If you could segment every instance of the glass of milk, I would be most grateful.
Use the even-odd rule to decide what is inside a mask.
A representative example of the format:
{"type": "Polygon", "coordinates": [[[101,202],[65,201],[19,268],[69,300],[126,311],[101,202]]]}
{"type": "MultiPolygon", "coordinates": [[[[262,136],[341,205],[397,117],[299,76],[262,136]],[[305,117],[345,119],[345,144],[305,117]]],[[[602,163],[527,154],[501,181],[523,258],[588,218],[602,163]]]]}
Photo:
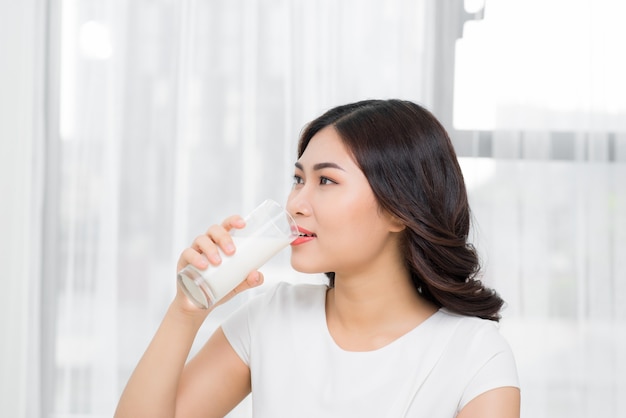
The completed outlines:
{"type": "Polygon", "coordinates": [[[210,265],[206,270],[200,270],[189,264],[176,275],[186,296],[198,306],[204,308],[209,308],[231,291],[246,278],[249,273],[259,268],[298,237],[299,233],[296,223],[286,210],[274,201],[268,199],[252,211],[245,219],[246,225],[241,229],[234,229],[230,231],[237,251],[231,256],[227,256],[219,249],[222,260],[221,264],[217,266],[210,265]]]}

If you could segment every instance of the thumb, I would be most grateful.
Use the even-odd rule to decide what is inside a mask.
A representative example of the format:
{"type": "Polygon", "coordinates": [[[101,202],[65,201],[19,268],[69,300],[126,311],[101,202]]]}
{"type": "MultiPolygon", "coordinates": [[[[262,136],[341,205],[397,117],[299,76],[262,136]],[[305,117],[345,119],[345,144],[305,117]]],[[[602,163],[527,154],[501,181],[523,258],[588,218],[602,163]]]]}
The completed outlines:
{"type": "MultiPolygon", "coordinates": [[[[256,287],[260,285],[264,282],[264,278],[263,274],[259,271],[252,271],[247,277],[245,281],[241,283],[238,287],[242,287],[242,291],[247,289],[256,287]]],[[[236,290],[238,290],[237,287],[236,290]]]]}
{"type": "Polygon", "coordinates": [[[247,290],[261,285],[264,281],[264,277],[262,273],[258,271],[253,271],[246,277],[247,278],[243,281],[234,289],[222,298],[216,305],[220,305],[226,302],[236,295],[242,292],[247,290]]]}

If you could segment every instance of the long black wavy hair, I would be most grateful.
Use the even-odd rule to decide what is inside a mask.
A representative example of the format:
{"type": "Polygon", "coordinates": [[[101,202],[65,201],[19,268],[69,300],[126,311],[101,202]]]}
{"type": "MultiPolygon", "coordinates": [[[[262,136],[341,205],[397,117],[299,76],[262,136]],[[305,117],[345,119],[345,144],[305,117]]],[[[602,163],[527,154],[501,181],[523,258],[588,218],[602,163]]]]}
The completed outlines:
{"type": "MultiPolygon", "coordinates": [[[[438,306],[460,314],[497,321],[504,302],[494,290],[485,287],[477,277],[480,267],[479,258],[475,249],[468,241],[471,215],[463,176],[453,147],[447,132],[431,112],[412,102],[400,100],[366,100],[333,108],[308,124],[302,132],[298,146],[298,158],[302,155],[313,136],[328,125],[333,126],[365,175],[381,208],[398,218],[406,226],[402,240],[406,262],[414,286],[421,296],[438,306]]],[[[330,286],[334,286],[334,273],[329,271],[330,286]]]]}

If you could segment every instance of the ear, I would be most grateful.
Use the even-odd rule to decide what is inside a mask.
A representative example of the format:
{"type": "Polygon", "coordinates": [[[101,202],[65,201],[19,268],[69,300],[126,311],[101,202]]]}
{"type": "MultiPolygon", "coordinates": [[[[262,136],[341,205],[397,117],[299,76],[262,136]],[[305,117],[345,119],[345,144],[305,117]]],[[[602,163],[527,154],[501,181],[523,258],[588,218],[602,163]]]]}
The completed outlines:
{"type": "Polygon", "coordinates": [[[406,225],[397,217],[387,212],[387,216],[389,224],[389,231],[392,232],[399,232],[403,231],[406,227],[406,225]]]}

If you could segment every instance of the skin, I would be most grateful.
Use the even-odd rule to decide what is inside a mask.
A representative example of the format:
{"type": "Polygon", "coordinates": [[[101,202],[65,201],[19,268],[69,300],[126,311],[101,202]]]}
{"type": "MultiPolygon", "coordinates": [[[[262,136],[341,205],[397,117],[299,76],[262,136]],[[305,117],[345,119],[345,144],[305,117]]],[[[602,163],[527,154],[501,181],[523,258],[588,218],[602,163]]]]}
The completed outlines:
{"type": "MultiPolygon", "coordinates": [[[[315,235],[292,247],[292,265],[298,271],[312,273],[335,271],[335,286],[326,293],[326,316],[329,332],[339,346],[348,351],[367,351],[381,348],[407,333],[436,312],[437,308],[420,297],[411,284],[409,272],[405,268],[399,242],[403,225],[390,215],[379,208],[367,180],[333,128],[327,127],[316,134],[296,164],[293,188],[287,203],[287,208],[298,224],[315,235]]],[[[195,357],[184,365],[198,329],[211,310],[199,310],[188,301],[179,289],[158,331],[130,379],[118,406],[115,417],[221,417],[238,404],[250,391],[250,371],[230,346],[221,329],[217,330],[195,357]]],[[[219,264],[218,245],[228,254],[235,252],[228,230],[245,226],[240,216],[234,216],[211,228],[182,253],[177,268],[192,264],[199,268],[219,264]]],[[[519,390],[505,387],[489,391],[472,400],[459,414],[458,418],[519,418],[519,390]]],[[[230,295],[259,285],[263,279],[259,272],[254,272],[230,295]]]]}

